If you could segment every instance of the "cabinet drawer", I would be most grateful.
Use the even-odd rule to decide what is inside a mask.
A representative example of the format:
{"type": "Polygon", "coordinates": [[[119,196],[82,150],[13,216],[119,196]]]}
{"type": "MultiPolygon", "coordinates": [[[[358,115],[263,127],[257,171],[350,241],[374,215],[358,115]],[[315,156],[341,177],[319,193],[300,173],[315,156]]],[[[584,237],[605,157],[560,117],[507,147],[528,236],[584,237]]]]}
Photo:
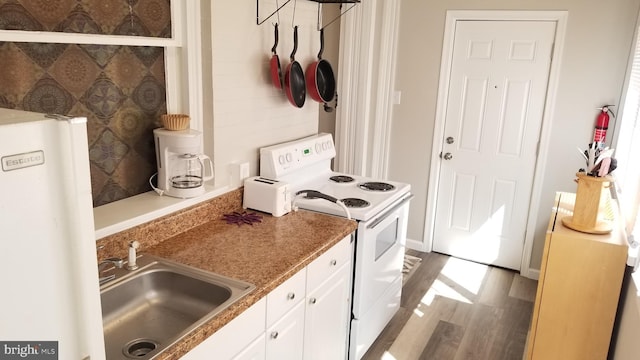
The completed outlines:
{"type": "Polygon", "coordinates": [[[306,269],[303,269],[275,289],[267,295],[267,327],[270,327],[274,322],[278,320],[288,311],[301,301],[306,295],[305,291],[306,269]]]}
{"type": "Polygon", "coordinates": [[[308,291],[311,291],[320,285],[325,280],[335,273],[345,264],[350,262],[352,253],[351,246],[351,236],[349,235],[315,260],[307,267],[307,287],[308,291]]]}

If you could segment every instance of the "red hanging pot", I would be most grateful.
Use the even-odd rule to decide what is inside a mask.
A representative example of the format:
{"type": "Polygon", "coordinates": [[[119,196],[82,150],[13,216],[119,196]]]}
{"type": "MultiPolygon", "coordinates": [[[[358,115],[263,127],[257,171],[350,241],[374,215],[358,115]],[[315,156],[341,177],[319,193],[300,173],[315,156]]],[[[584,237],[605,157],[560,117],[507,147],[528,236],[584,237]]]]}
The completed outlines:
{"type": "Polygon", "coordinates": [[[276,49],[278,44],[279,34],[278,29],[278,25],[276,22],[275,27],[275,33],[274,37],[275,39],[274,44],[271,50],[272,56],[270,62],[270,70],[272,82],[277,89],[282,90],[283,86],[282,72],[279,58],[276,52],[276,49]]]}
{"type": "Polygon", "coordinates": [[[322,58],[322,54],[324,49],[324,29],[320,29],[320,50],[318,54],[318,61],[311,63],[307,68],[305,73],[307,90],[311,98],[316,101],[325,104],[333,100],[336,92],[336,80],[330,63],[322,58]]]}

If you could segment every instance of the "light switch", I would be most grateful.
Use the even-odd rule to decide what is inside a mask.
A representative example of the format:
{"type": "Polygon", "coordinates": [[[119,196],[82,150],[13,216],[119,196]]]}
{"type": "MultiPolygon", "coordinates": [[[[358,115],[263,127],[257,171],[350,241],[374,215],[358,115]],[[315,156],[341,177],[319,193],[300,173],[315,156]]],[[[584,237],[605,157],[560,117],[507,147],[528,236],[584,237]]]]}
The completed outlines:
{"type": "Polygon", "coordinates": [[[401,102],[401,91],[394,91],[393,102],[394,105],[399,105],[401,102]]]}

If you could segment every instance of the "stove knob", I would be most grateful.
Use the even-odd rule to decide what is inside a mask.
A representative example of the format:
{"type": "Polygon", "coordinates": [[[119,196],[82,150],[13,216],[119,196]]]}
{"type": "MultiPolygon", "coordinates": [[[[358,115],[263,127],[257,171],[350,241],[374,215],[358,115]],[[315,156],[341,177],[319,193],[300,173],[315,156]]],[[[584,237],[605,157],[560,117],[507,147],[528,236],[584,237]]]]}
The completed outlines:
{"type": "Polygon", "coordinates": [[[316,153],[320,153],[322,150],[321,145],[320,143],[316,143],[315,147],[316,153]]]}
{"type": "Polygon", "coordinates": [[[286,156],[286,160],[287,162],[291,162],[292,160],[292,155],[291,153],[287,153],[286,156]]]}
{"type": "Polygon", "coordinates": [[[278,158],[278,161],[280,165],[284,165],[285,163],[285,157],[284,155],[280,155],[278,158]]]}

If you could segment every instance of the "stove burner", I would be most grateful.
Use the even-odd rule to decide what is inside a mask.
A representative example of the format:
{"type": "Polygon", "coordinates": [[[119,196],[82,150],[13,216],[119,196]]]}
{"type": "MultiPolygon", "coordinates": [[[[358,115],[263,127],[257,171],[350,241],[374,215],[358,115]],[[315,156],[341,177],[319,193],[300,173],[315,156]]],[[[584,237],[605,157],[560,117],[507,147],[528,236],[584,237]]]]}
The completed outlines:
{"type": "Polygon", "coordinates": [[[353,177],[345,175],[338,175],[330,177],[330,181],[331,180],[337,183],[346,183],[353,182],[355,179],[353,177]]]}
{"type": "Polygon", "coordinates": [[[395,186],[391,184],[382,182],[366,182],[358,185],[360,189],[371,191],[378,191],[383,192],[390,191],[395,189],[395,186]]]}
{"type": "Polygon", "coordinates": [[[362,208],[367,207],[371,204],[367,201],[362,199],[356,198],[346,198],[341,200],[345,205],[346,207],[351,208],[362,208]]]}

